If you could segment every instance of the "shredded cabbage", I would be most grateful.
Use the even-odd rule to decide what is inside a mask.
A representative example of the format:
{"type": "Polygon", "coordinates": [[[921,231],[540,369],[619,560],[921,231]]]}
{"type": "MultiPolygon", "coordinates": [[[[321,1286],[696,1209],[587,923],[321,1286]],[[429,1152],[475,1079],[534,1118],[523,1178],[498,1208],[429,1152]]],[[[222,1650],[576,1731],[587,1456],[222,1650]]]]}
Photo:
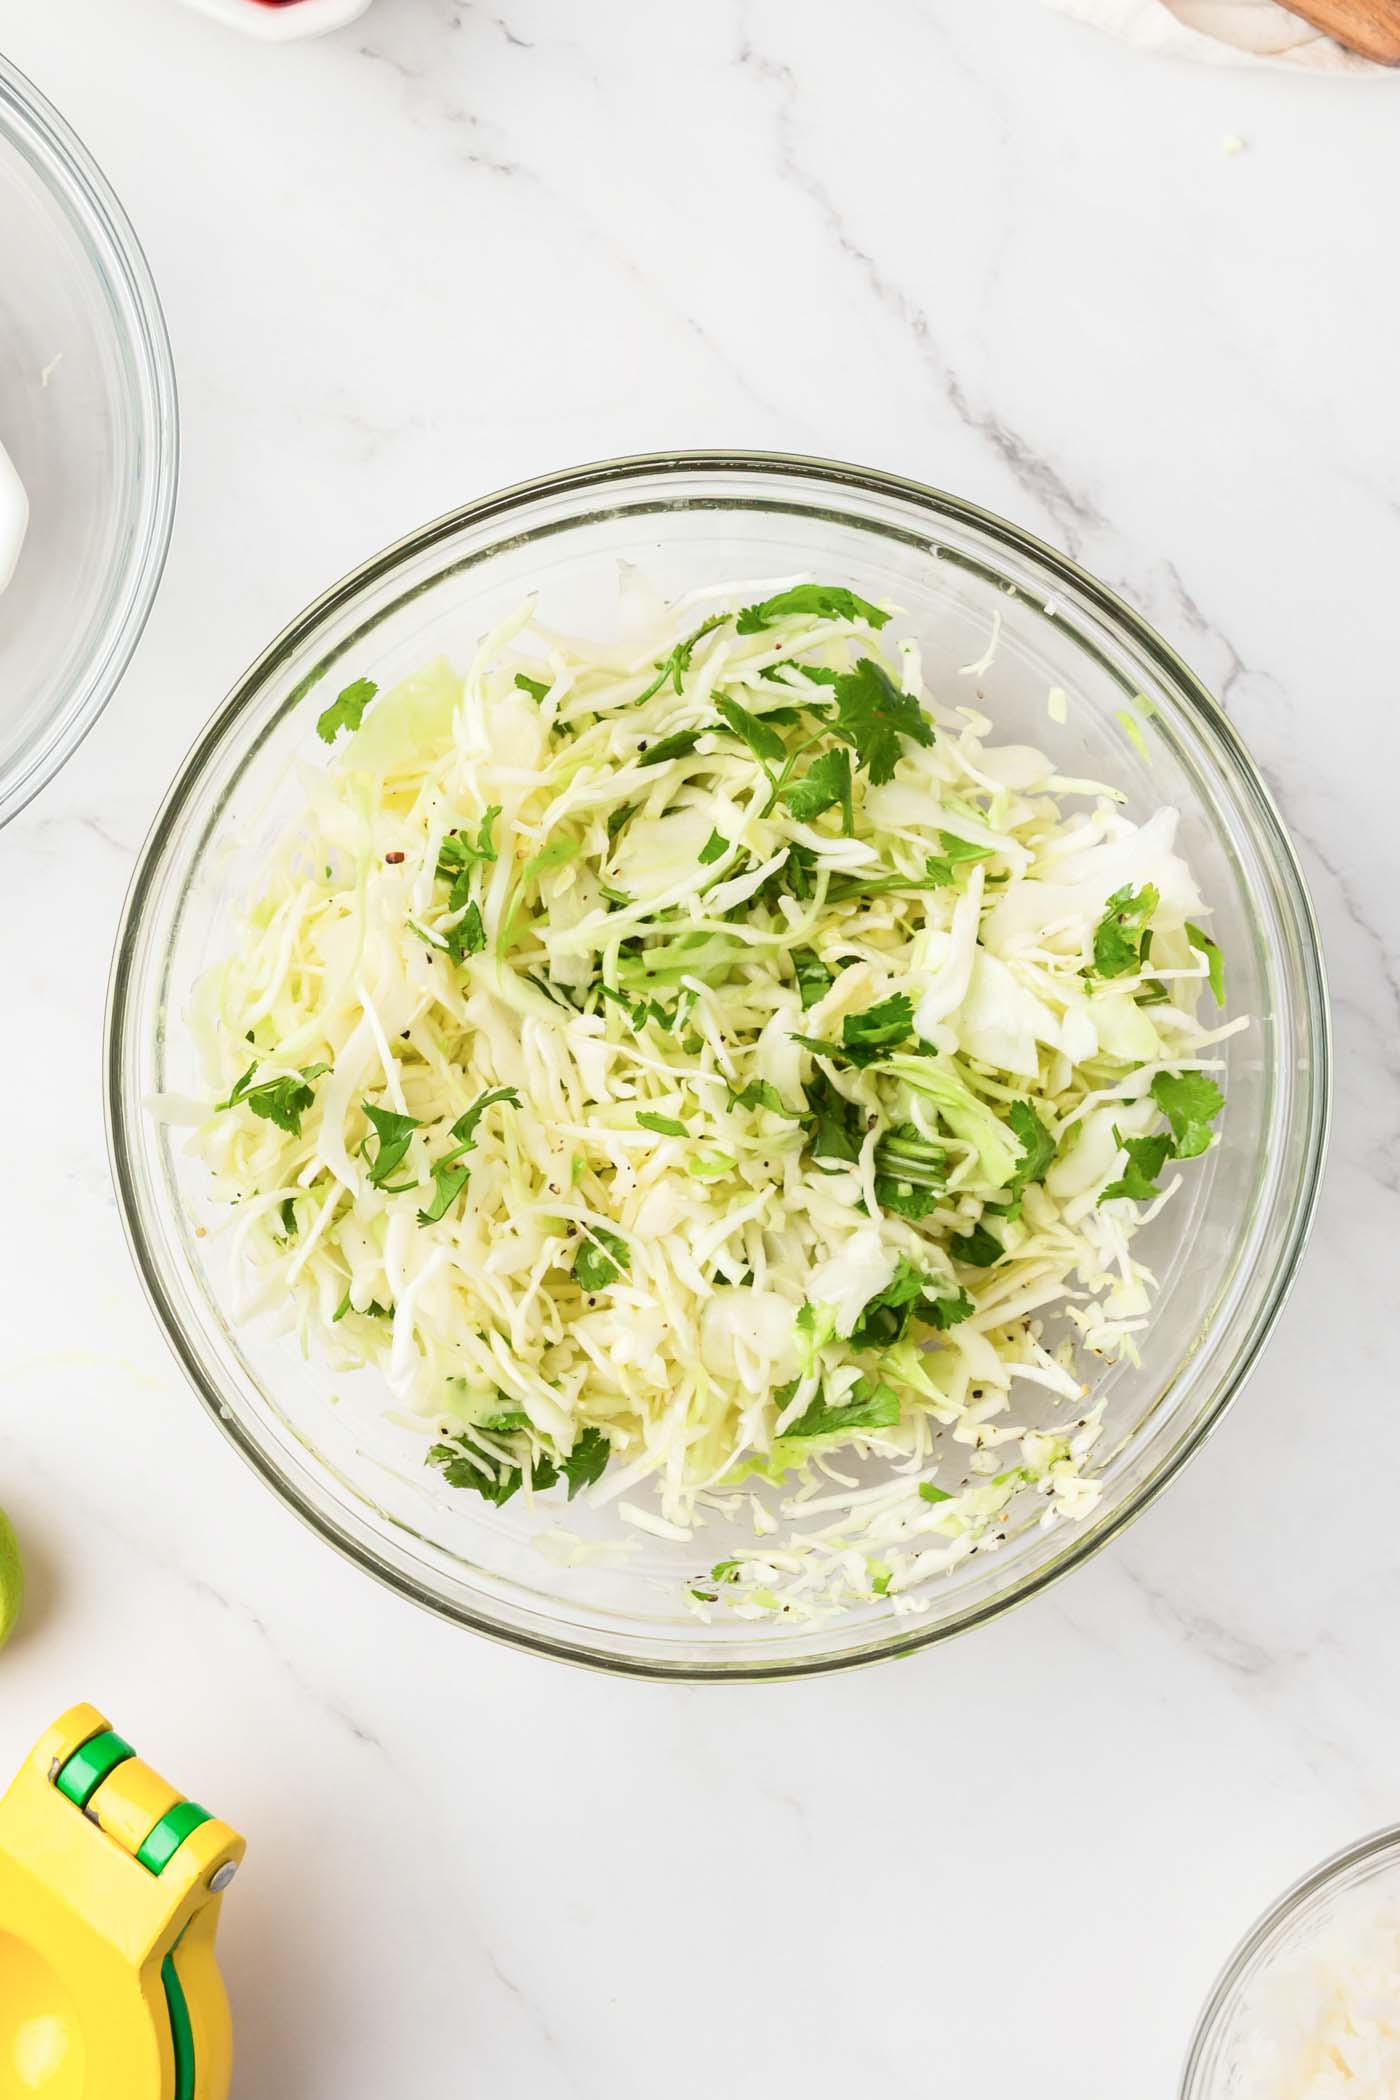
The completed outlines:
{"type": "Polygon", "coordinates": [[[1131,1250],[1137,1225],[1180,1184],[1155,1177],[1211,1143],[1223,1029],[1196,1018],[1203,984],[1220,993],[1220,959],[1168,808],[1135,825],[1111,785],[1063,777],[1040,750],[989,743],[986,717],[925,695],[917,645],[888,641],[890,613],[840,588],[790,580],[704,594],[658,614],[659,630],[612,647],[551,634],[529,602],[483,641],[464,677],[440,661],[384,695],[358,679],[319,718],[331,763],[301,768],[306,808],[268,866],[230,954],[201,981],[192,1018],[211,1090],[190,1141],[231,1213],[247,1313],[278,1314],[335,1366],[377,1366],[396,1407],[423,1419],[436,1472],[491,1502],[581,1495],[635,1530],[686,1543],[714,1519],[752,1529],[752,1542],[687,1585],[693,1611],[813,1613],[881,1598],[916,1611],[926,1577],[1000,1541],[1012,1497],[1030,1490],[1048,1522],[1092,1509],[1099,1419],[1075,1349],[1134,1359],[1155,1283],[1131,1250]],[[1032,1427],[1019,1397],[1028,1386],[1064,1410],[1062,1428],[1032,1427]]]}

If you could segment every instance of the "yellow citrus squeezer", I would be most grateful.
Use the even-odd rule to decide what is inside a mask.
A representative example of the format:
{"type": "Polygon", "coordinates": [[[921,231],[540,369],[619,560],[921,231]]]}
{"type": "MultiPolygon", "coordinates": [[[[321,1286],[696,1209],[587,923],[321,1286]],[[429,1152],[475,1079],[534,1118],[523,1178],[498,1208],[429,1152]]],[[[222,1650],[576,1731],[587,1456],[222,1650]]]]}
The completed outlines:
{"type": "Polygon", "coordinates": [[[94,1706],[70,1709],[40,1740],[0,1804],[0,2100],[227,2100],[232,2061],[231,2015],[213,1950],[222,1896],[244,1855],[244,1839],[170,1786],[139,1759],[94,1706]]]}

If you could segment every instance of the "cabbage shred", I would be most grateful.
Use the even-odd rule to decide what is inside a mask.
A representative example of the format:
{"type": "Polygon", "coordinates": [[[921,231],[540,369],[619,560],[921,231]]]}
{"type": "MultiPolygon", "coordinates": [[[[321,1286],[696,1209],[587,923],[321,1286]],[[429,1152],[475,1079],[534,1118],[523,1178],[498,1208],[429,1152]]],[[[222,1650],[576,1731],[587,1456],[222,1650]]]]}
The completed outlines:
{"type": "Polygon", "coordinates": [[[1089,1513],[1101,1408],[1090,1403],[1083,1356],[1135,1359],[1156,1280],[1131,1251],[1136,1228],[1180,1186],[1158,1177],[1211,1144],[1223,1028],[1196,1017],[1203,987],[1223,998],[1222,965],[1168,808],[1135,825],[1111,785],[1065,777],[1041,750],[990,742],[986,716],[925,694],[917,645],[889,639],[890,612],[839,588],[799,580],[657,608],[645,639],[609,647],[550,635],[529,604],[484,641],[464,679],[440,661],[382,696],[360,678],[319,717],[331,762],[302,769],[306,811],[273,859],[229,956],[200,983],[194,1017],[211,1094],[191,1141],[233,1217],[247,1312],[276,1313],[336,1366],[377,1366],[394,1400],[429,1426],[428,1461],[453,1489],[496,1502],[582,1495],[637,1531],[685,1543],[718,1518],[752,1528],[752,1543],[689,1585],[693,1611],[812,1613],[880,1599],[917,1611],[926,1578],[1000,1542],[1014,1496],[1038,1496],[1042,1522],[1089,1513]],[[1030,1426],[1028,1396],[1064,1418],[1030,1426]]]}

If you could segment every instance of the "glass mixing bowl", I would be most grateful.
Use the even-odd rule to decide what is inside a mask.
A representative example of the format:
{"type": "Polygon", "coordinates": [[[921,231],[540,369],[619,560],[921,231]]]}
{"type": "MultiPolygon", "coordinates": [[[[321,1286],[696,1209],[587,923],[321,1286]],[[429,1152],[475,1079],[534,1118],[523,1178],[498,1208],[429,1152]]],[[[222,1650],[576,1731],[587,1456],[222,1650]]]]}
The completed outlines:
{"type": "Polygon", "coordinates": [[[1238,2100],[1280,2088],[1280,2066],[1273,2058],[1273,2045],[1298,2034],[1298,2012],[1315,1994],[1316,1965],[1330,1954],[1333,1961],[1360,1925],[1382,1913],[1392,1922],[1400,1913],[1400,1828],[1392,1827],[1372,1834],[1322,1862],[1284,1893],[1240,1942],[1217,1980],[1194,2035],[1180,2089],[1180,2100],[1238,2100]]]}
{"type": "MultiPolygon", "coordinates": [[[[201,1398],[239,1451],[322,1536],[407,1595],[462,1623],[548,1654],[650,1676],[777,1676],[825,1670],[906,1651],[970,1627],[1035,1592],[1122,1529],[1195,1451],[1255,1361],[1297,1267],[1317,1193],[1328,1104],[1327,1017],[1316,931],[1299,868],[1268,794],[1223,713],[1163,642],[1106,589],[1024,533],[951,497],[883,473],[782,457],[695,453],[584,467],[485,498],[417,532],[335,586],[270,645],[205,729],[159,812],[128,896],[108,1006],[107,1099],[116,1184],[140,1273],[168,1337],[201,1398]],[[313,724],[324,693],[361,674],[387,684],[442,652],[458,659],[531,590],[551,626],[606,631],[617,604],[620,564],[633,564],[669,595],[709,581],[808,572],[904,607],[934,689],[970,698],[971,681],[956,674],[1001,633],[988,702],[1005,739],[1051,744],[1066,771],[1120,782],[1137,812],[1172,803],[1228,963],[1230,1008],[1254,1019],[1229,1045],[1222,1138],[1142,1243],[1162,1285],[1140,1366],[1103,1366],[1096,1387],[1107,1399],[1103,1500],[1080,1527],[1038,1529],[1039,1506],[1013,1509],[1004,1545],[928,1585],[914,1613],[883,1602],[822,1624],[694,1619],[683,1588],[726,1550],[722,1530],[687,1546],[651,1540],[627,1567],[561,1568],[540,1549],[519,1498],[499,1511],[449,1490],[421,1464],[421,1447],[383,1414],[383,1395],[300,1357],[294,1344],[233,1324],[225,1236],[211,1231],[201,1172],[145,1105],[154,1093],[197,1088],[194,1054],[182,1021],[195,980],[224,951],[268,845],[300,807],[294,761],[325,761],[313,724]],[[1070,695],[1066,725],[1047,719],[1047,690],[1070,695]],[[1121,719],[1134,710],[1140,749],[1121,719]]],[[[566,1522],[587,1535],[581,1502],[566,1522]]]]}
{"type": "Polygon", "coordinates": [[[15,814],[66,760],[101,712],[126,667],[153,602],[170,538],[177,472],[177,406],[170,348],[152,279],[132,228],[98,168],[58,113],[0,57],[0,438],[27,490],[31,515],[17,570],[0,599],[0,824],[15,814]]]}

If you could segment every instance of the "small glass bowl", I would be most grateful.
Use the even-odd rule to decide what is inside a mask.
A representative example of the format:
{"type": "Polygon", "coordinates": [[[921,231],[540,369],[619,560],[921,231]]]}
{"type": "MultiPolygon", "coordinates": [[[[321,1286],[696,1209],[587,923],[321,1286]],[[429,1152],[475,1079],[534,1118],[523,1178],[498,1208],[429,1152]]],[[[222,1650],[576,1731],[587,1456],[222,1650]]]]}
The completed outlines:
{"type": "Polygon", "coordinates": [[[128,896],[108,1006],[107,1101],[116,1187],[139,1269],[164,1328],[197,1391],[239,1451],[321,1535],[406,1595],[459,1622],[551,1655],[655,1677],[772,1677],[828,1670],[910,1650],[973,1626],[1039,1590],[1128,1524],[1196,1449],[1254,1363],[1294,1274],[1315,1203],[1329,1094],[1326,1003],[1315,927],[1299,869],[1269,796],[1226,718],[1189,672],[1134,613],[1060,555],[971,505],[891,475],[774,455],[680,454],[585,467],[487,497],[414,533],[335,586],[274,641],[203,731],[158,815],[128,896]],[[561,1521],[590,1541],[616,1536],[612,1511],[487,1506],[443,1486],[373,1384],[361,1389],[278,1339],[235,1324],[230,1273],[201,1170],[145,1106],[152,1095],[201,1090],[184,1016],[194,983],[223,952],[269,848],[302,806],[295,761],[325,762],[313,725],[325,692],[363,674],[386,686],[441,653],[459,660],[532,590],[548,626],[586,633],[611,624],[623,565],[636,566],[666,597],[718,581],[809,573],[902,606],[934,691],[956,703],[979,693],[971,667],[1000,635],[987,703],[1003,740],[1049,744],[1066,772],[1118,782],[1138,814],[1172,803],[1228,964],[1230,1009],[1254,1021],[1224,1046],[1228,1103],[1221,1137],[1141,1244],[1162,1285],[1140,1365],[1099,1366],[1096,1392],[1106,1400],[1102,1502],[1083,1524],[1041,1529],[1035,1498],[1011,1506],[1004,1542],[897,1603],[888,1599],[823,1622],[694,1617],[687,1589],[736,1542],[711,1529],[685,1544],[646,1539],[627,1566],[560,1567],[536,1532],[561,1521]],[[1067,721],[1048,717],[1048,693],[1068,694],[1067,721]]]}
{"type": "Polygon", "coordinates": [[[1267,2018],[1268,2008],[1259,2006],[1271,1983],[1286,1988],[1288,1973],[1303,1959],[1358,1892],[1388,1885],[1387,1893],[1400,1909],[1400,1825],[1377,1831],[1325,1860],[1288,1889],[1257,1922],[1232,1953],[1212,1991],[1196,2028],[1180,2088],[1180,2100],[1238,2100],[1258,2088],[1240,2083],[1248,2075],[1249,2025],[1258,2017],[1267,2018]]]}
{"type": "Polygon", "coordinates": [[[15,464],[30,501],[29,527],[15,574],[0,598],[0,824],[12,817],[64,763],[100,714],[128,663],[154,600],[170,538],[177,477],[177,404],[170,348],[151,273],[123,210],[81,142],[31,84],[0,58],[0,440],[15,464]]]}

